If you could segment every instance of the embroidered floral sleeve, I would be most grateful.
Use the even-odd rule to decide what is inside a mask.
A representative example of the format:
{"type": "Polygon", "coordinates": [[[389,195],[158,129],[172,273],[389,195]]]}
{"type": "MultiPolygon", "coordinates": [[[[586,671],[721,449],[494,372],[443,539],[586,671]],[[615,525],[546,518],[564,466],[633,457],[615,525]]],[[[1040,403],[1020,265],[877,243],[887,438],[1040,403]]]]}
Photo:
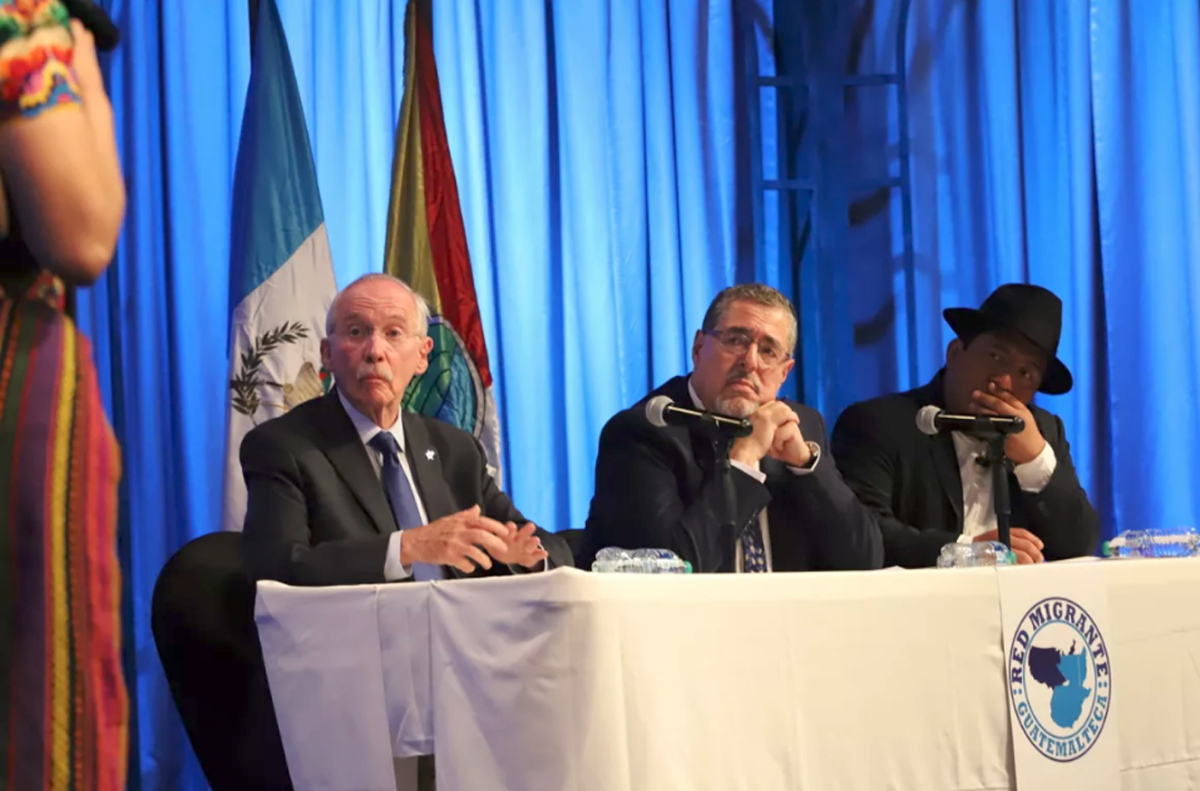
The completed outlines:
{"type": "Polygon", "coordinates": [[[32,118],[52,107],[80,103],[79,87],[72,66],[73,44],[68,15],[60,0],[0,0],[0,117],[8,118],[16,114],[32,118]]]}

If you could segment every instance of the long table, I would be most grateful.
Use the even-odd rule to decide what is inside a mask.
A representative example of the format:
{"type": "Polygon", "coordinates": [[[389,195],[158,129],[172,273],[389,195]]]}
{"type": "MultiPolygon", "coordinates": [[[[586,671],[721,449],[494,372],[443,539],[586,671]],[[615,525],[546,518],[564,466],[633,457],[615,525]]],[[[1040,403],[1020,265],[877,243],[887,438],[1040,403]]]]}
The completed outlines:
{"type": "MultiPolygon", "coordinates": [[[[393,758],[435,753],[440,790],[585,791],[836,789],[1005,790],[1012,787],[1013,765],[997,576],[1005,570],[981,569],[754,575],[603,575],[565,569],[522,577],[314,589],[259,583],[256,617],[289,768],[297,791],[394,791],[393,758]]],[[[1093,561],[1089,566],[1109,590],[1109,653],[1120,679],[1119,739],[1123,789],[1152,791],[1200,789],[1200,560],[1093,561]]]]}

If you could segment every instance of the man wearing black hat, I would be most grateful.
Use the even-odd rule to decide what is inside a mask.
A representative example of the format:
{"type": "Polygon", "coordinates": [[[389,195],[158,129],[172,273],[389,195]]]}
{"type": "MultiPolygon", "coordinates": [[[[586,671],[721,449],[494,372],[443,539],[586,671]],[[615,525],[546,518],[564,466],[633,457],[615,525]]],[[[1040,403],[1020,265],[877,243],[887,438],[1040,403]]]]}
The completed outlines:
{"type": "Polygon", "coordinates": [[[1063,394],[1072,388],[1072,375],[1056,355],[1061,329],[1062,304],[1058,297],[1042,287],[1008,283],[992,293],[978,310],[957,307],[944,311],[945,319],[958,337],[948,345],[945,367],[924,387],[851,405],[837,420],[831,444],[843,477],[864,504],[876,513],[884,539],[886,565],[918,567],[934,565],[943,544],[997,540],[996,519],[985,441],[957,432],[926,436],[917,428],[916,415],[921,408],[931,404],[949,412],[1017,416],[1024,420],[1025,430],[1006,439],[1005,452],[1013,466],[1009,476],[1012,505],[1011,545],[1020,563],[1029,563],[1092,554],[1099,534],[1098,518],[1078,480],[1061,419],[1031,403],[1036,393],[1063,394]]]}

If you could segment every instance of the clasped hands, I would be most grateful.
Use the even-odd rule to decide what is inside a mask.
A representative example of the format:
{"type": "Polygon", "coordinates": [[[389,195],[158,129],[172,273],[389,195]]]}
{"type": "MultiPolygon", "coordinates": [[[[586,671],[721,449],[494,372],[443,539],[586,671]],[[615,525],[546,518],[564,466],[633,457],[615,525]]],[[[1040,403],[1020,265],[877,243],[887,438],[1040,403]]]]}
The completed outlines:
{"type": "Polygon", "coordinates": [[[405,568],[415,562],[452,566],[465,573],[475,572],[476,568],[490,569],[495,562],[532,568],[549,557],[536,534],[536,526],[530,521],[520,528],[513,522],[502,523],[481,514],[480,506],[476,506],[442,518],[423,526],[406,529],[400,535],[400,561],[405,568]]]}
{"type": "Polygon", "coordinates": [[[754,429],[749,436],[740,438],[733,443],[730,452],[730,459],[752,467],[757,465],[763,457],[768,455],[790,466],[800,468],[806,467],[812,459],[812,451],[802,434],[798,415],[783,401],[772,400],[761,405],[748,417],[754,429]]]}

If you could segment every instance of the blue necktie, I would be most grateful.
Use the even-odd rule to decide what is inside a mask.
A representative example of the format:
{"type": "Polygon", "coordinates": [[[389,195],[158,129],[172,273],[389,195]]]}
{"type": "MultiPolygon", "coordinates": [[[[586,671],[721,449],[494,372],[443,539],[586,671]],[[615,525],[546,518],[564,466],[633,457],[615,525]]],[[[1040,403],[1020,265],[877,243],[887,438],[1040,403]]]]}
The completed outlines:
{"type": "Polygon", "coordinates": [[[755,515],[742,534],[741,539],[743,567],[743,571],[747,573],[764,573],[768,570],[766,561],[765,550],[761,530],[759,515],[755,515]]]}
{"type": "Polygon", "coordinates": [[[424,525],[412,488],[401,466],[399,456],[400,450],[398,442],[390,432],[381,431],[368,442],[370,446],[381,453],[383,458],[382,479],[386,493],[399,529],[403,530],[409,528],[424,525]]]}
{"type": "MultiPolygon", "coordinates": [[[[393,435],[386,431],[381,431],[368,442],[372,447],[381,453],[383,458],[382,475],[383,484],[395,519],[400,530],[416,527],[425,524],[421,517],[412,487],[400,464],[400,451],[399,444],[393,435]]],[[[418,581],[438,580],[443,577],[439,566],[422,563],[412,563],[413,578],[418,581]]]]}

